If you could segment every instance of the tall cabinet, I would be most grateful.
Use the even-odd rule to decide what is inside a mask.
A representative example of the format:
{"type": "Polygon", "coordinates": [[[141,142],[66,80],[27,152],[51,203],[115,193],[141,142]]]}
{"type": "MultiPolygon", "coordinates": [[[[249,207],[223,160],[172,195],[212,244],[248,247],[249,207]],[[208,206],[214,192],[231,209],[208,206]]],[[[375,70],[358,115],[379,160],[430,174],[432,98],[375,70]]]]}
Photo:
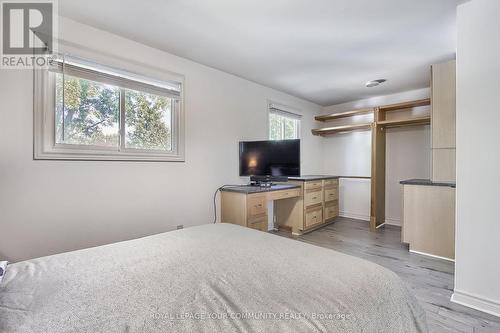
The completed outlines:
{"type": "Polygon", "coordinates": [[[456,164],[455,157],[456,143],[455,139],[456,123],[455,109],[456,103],[456,74],[455,67],[457,62],[453,61],[432,65],[431,101],[431,137],[432,165],[431,180],[411,180],[403,181],[404,209],[404,216],[402,234],[402,241],[409,244],[409,251],[453,260],[455,256],[455,192],[456,164]]]}
{"type": "Polygon", "coordinates": [[[456,61],[452,60],[444,63],[437,64],[432,66],[431,99],[432,159],[432,181],[437,182],[454,182],[456,179],[456,153],[456,87],[456,61]]]}

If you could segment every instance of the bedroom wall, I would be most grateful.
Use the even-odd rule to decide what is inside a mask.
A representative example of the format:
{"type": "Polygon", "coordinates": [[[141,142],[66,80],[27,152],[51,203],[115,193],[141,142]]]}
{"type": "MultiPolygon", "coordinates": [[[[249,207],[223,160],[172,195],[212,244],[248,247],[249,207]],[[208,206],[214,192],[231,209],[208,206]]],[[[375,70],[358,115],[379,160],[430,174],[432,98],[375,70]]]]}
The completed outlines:
{"type": "MultiPolygon", "coordinates": [[[[417,126],[413,127],[387,129],[386,137],[386,224],[401,225],[402,213],[402,197],[400,180],[411,178],[430,178],[430,126],[417,126]]],[[[323,148],[325,157],[323,169],[325,173],[346,176],[362,176],[371,177],[371,131],[355,131],[324,138],[323,148]]],[[[370,207],[370,179],[340,179],[340,215],[369,221],[370,207]]],[[[429,88],[425,88],[391,95],[380,96],[331,106],[323,108],[323,114],[326,114],[370,107],[429,97],[430,92],[429,88]]],[[[341,120],[338,124],[370,122],[374,119],[372,115],[362,115],[341,120]]],[[[416,109],[415,113],[426,112],[429,107],[416,109]]]]}
{"type": "Polygon", "coordinates": [[[113,242],[171,230],[181,224],[187,227],[211,222],[213,218],[212,195],[221,184],[246,182],[238,176],[238,140],[267,139],[267,99],[296,108],[304,115],[301,128],[302,142],[302,169],[304,173],[322,173],[322,139],[309,134],[312,127],[316,127],[312,116],[321,113],[320,106],[211,68],[66,19],[61,19],[60,37],[73,43],[140,63],[153,65],[185,76],[186,145],[186,163],[160,162],[59,161],[33,161],[32,98],[32,72],[28,70],[1,70],[0,78],[0,259],[16,261],[113,242]]]}
{"type": "Polygon", "coordinates": [[[500,316],[500,267],[498,257],[500,253],[500,211],[498,207],[500,183],[500,155],[499,151],[500,133],[498,126],[500,122],[499,106],[500,102],[500,83],[497,76],[500,71],[500,22],[498,18],[500,4],[499,0],[475,0],[458,7],[457,91],[457,130],[456,249],[455,282],[453,301],[500,316]]]}

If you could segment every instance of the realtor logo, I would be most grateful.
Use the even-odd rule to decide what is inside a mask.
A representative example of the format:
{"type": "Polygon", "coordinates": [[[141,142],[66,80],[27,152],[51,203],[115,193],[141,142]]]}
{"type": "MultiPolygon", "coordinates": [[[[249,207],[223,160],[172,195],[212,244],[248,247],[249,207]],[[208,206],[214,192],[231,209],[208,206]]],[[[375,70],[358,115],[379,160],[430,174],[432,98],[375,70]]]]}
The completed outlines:
{"type": "Polygon", "coordinates": [[[56,24],[56,3],[52,0],[38,1],[34,0],[30,1],[20,1],[12,0],[1,2],[2,31],[1,36],[2,57],[1,68],[32,68],[35,66],[46,66],[48,59],[55,51],[55,32],[57,28],[56,24]]]}

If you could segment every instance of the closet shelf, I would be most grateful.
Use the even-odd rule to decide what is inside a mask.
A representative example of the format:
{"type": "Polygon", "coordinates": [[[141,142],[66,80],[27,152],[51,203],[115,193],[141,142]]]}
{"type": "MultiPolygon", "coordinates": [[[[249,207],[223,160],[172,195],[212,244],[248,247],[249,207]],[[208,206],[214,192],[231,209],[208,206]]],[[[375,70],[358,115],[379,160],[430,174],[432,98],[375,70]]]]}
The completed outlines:
{"type": "Polygon", "coordinates": [[[316,115],[315,120],[324,122],[353,116],[366,114],[375,112],[373,108],[366,108],[368,109],[364,109],[349,111],[337,113],[333,113],[328,115],[317,116],[316,115]]]}
{"type": "Polygon", "coordinates": [[[334,134],[344,132],[352,131],[356,130],[371,129],[372,125],[372,123],[363,123],[361,124],[356,124],[339,126],[323,128],[319,129],[313,129],[312,132],[313,135],[319,135],[321,136],[334,134]]]}
{"type": "Polygon", "coordinates": [[[425,125],[430,124],[431,120],[430,115],[425,117],[412,118],[406,119],[388,120],[378,121],[377,124],[378,125],[385,127],[400,127],[404,126],[421,125],[425,125]]]}
{"type": "Polygon", "coordinates": [[[379,107],[378,110],[384,112],[394,111],[412,108],[421,106],[425,106],[430,105],[431,102],[429,98],[425,99],[424,99],[394,104],[382,106],[379,107]]]}

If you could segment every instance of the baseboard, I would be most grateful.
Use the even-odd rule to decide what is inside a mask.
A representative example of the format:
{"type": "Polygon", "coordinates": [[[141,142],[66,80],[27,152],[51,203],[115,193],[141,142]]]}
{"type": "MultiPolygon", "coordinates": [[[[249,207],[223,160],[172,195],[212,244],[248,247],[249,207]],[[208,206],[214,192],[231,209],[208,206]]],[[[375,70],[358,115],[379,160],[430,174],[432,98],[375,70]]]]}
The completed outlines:
{"type": "Polygon", "coordinates": [[[452,302],[484,312],[495,316],[500,317],[500,303],[496,301],[489,299],[484,298],[476,295],[474,295],[455,289],[451,299],[452,302]]]}
{"type": "Polygon", "coordinates": [[[412,250],[410,248],[409,252],[430,257],[444,260],[448,261],[455,262],[455,260],[450,258],[439,256],[423,252],[412,250]]]}
{"type": "Polygon", "coordinates": [[[400,219],[386,217],[385,222],[385,224],[390,225],[401,226],[402,224],[400,219]]]}
{"type": "Polygon", "coordinates": [[[368,221],[370,221],[370,217],[369,215],[357,214],[358,213],[342,212],[342,210],[339,214],[339,216],[349,218],[361,220],[368,221]]]}

